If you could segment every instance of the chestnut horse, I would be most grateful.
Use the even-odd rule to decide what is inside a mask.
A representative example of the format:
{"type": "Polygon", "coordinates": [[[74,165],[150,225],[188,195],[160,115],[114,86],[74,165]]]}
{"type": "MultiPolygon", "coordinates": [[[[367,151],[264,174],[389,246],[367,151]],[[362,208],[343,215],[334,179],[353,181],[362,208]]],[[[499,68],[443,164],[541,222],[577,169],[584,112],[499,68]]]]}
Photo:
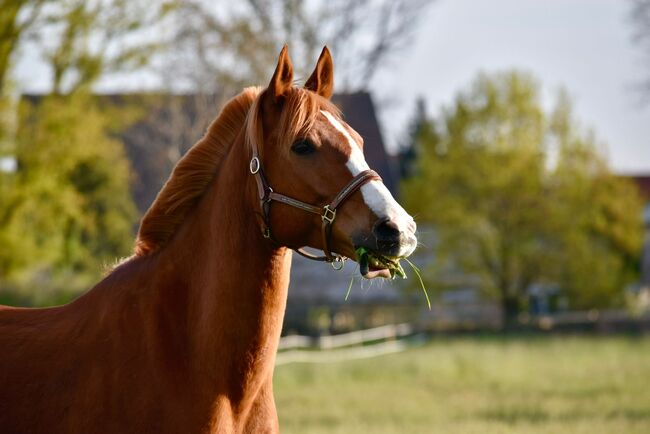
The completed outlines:
{"type": "MultiPolygon", "coordinates": [[[[355,258],[355,247],[364,246],[380,255],[407,256],[415,249],[414,221],[396,202],[363,158],[361,137],[344,122],[329,99],[333,89],[333,63],[326,47],[304,88],[292,86],[293,70],[285,45],[268,88],[249,88],[228,102],[204,136],[178,164],[142,221],[133,256],[118,266],[95,287],[68,305],[43,309],[0,307],[0,432],[4,434],[111,433],[276,433],[279,429],[272,388],[273,371],[286,302],[292,245],[325,249],[327,261],[341,261],[343,257],[355,258]]],[[[374,270],[374,275],[385,276],[385,270],[374,270]]]]}

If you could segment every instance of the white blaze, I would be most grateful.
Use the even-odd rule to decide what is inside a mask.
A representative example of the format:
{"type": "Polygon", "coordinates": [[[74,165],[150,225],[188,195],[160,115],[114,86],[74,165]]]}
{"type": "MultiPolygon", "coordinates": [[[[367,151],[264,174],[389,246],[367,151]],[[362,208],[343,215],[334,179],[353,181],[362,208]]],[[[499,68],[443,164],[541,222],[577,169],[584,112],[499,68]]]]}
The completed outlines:
{"type": "MultiPolygon", "coordinates": [[[[361,191],[364,201],[369,208],[375,213],[378,218],[383,218],[388,217],[397,224],[399,230],[410,234],[409,226],[414,227],[414,223],[412,218],[395,200],[382,181],[374,180],[365,184],[361,187],[361,191]]],[[[335,129],[341,133],[347,140],[350,146],[350,155],[346,165],[354,177],[369,167],[360,148],[344,126],[330,113],[321,109],[321,113],[325,116],[335,129]]]]}

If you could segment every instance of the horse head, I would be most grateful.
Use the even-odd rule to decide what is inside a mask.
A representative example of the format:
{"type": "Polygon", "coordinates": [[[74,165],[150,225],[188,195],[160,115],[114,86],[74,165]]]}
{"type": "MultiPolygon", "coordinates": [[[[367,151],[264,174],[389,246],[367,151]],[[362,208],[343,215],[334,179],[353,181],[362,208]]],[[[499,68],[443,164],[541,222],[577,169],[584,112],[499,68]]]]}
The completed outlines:
{"type": "MultiPolygon", "coordinates": [[[[280,55],[277,66],[268,86],[261,94],[249,113],[247,124],[248,143],[251,149],[250,172],[256,177],[259,203],[260,224],[266,237],[286,246],[307,246],[324,250],[328,262],[339,262],[343,257],[356,258],[356,252],[361,246],[378,257],[393,258],[410,256],[417,244],[415,235],[416,225],[413,219],[395,200],[378,175],[369,168],[363,153],[363,138],[341,118],[339,111],[330,101],[333,90],[333,61],[328,49],[324,48],[315,69],[303,87],[293,86],[293,67],[285,45],[280,55]]],[[[376,265],[365,272],[364,277],[390,277],[390,271],[376,265]]]]}

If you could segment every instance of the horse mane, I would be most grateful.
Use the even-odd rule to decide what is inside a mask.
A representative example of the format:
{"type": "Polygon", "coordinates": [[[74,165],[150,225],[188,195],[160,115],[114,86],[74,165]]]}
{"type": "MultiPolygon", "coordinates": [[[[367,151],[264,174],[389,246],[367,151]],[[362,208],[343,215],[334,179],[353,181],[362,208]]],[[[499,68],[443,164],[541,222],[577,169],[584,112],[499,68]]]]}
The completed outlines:
{"type": "Polygon", "coordinates": [[[142,219],[135,245],[134,252],[136,256],[143,256],[159,249],[167,243],[189,211],[198,201],[217,172],[221,163],[245,122],[248,111],[260,92],[260,88],[246,88],[243,92],[228,101],[217,118],[212,123],[205,134],[178,162],[171,175],[142,219]]]}
{"type": "MultiPolygon", "coordinates": [[[[261,145],[263,130],[261,124],[261,89],[257,87],[245,88],[240,94],[228,101],[217,118],[212,123],[205,134],[178,162],[171,175],[142,219],[134,249],[135,256],[144,256],[160,249],[168,242],[183,221],[190,210],[195,206],[218,171],[220,166],[239,132],[245,127],[247,144],[254,140],[261,145]]],[[[279,124],[279,143],[284,143],[307,132],[314,122],[317,114],[320,110],[326,110],[339,117],[341,113],[334,104],[314,93],[295,86],[287,96],[279,124]]],[[[258,146],[262,153],[263,147],[258,146]]]]}

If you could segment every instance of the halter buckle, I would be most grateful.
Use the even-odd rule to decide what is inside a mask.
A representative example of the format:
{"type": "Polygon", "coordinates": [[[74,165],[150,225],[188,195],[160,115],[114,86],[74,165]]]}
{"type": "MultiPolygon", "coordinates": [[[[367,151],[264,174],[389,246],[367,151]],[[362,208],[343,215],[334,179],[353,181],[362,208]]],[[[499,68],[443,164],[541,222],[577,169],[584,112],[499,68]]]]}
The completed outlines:
{"type": "Polygon", "coordinates": [[[345,264],[345,262],[346,258],[342,256],[335,256],[331,262],[330,263],[333,269],[337,271],[338,271],[342,270],[345,264]]]}
{"type": "Polygon", "coordinates": [[[270,229],[269,227],[265,227],[262,231],[263,238],[268,239],[270,239],[271,236],[270,229]]]}
{"type": "Polygon", "coordinates": [[[250,160],[249,167],[249,169],[251,174],[256,174],[259,172],[261,165],[258,157],[256,156],[250,160]]]}
{"type": "Polygon", "coordinates": [[[321,216],[323,221],[329,223],[327,224],[331,224],[334,222],[336,215],[336,210],[332,210],[329,206],[330,205],[325,205],[323,209],[323,213],[321,216]]]}

